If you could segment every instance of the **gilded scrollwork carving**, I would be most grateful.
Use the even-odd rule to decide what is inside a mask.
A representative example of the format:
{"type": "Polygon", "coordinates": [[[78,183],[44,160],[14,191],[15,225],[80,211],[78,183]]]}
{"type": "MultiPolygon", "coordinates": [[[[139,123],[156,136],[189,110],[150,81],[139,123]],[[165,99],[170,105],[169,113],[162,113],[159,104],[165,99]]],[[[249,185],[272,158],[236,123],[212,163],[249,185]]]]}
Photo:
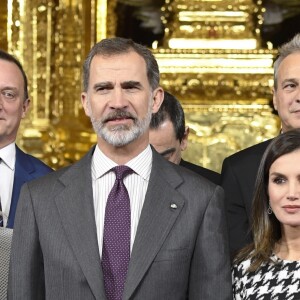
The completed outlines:
{"type": "Polygon", "coordinates": [[[231,102],[227,103],[211,105],[207,104],[189,105],[184,105],[187,125],[190,127],[189,145],[183,156],[186,159],[217,171],[221,171],[221,163],[224,157],[247,147],[273,137],[278,134],[279,119],[273,113],[268,102],[260,100],[250,104],[244,102],[236,103],[231,102]]]}
{"type": "Polygon", "coordinates": [[[164,41],[164,47],[168,48],[183,49],[188,48],[193,49],[205,47],[205,43],[221,49],[225,47],[233,47],[227,43],[231,43],[242,41],[247,44],[257,47],[260,43],[259,34],[262,21],[262,1],[242,0],[205,1],[193,0],[188,1],[184,0],[171,0],[165,2],[163,9],[163,22],[166,28],[166,33],[164,41]],[[218,42],[222,40],[223,44],[218,42]]]}

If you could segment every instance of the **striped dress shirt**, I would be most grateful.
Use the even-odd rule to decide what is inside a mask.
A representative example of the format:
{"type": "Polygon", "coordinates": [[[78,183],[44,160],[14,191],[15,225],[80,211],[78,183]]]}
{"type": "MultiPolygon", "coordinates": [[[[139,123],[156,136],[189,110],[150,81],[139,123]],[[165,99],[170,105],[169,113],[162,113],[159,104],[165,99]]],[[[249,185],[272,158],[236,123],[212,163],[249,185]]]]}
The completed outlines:
{"type": "MultiPolygon", "coordinates": [[[[96,146],[93,156],[91,165],[92,171],[93,200],[94,204],[98,242],[100,257],[102,257],[103,234],[105,213],[105,209],[108,196],[115,182],[115,173],[111,169],[118,165],[110,159],[96,146]]],[[[148,145],[145,150],[136,157],[129,161],[126,165],[135,172],[125,177],[124,182],[129,194],[131,210],[131,234],[130,251],[131,251],[135,237],[139,220],[145,197],[148,186],[152,165],[152,151],[150,146],[148,145]]]]}

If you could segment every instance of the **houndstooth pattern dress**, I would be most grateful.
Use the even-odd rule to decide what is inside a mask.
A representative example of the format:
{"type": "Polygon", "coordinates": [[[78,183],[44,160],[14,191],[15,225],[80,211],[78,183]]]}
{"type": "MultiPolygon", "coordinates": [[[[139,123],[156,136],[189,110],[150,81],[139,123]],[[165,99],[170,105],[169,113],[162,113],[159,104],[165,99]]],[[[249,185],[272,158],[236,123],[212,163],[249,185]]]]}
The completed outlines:
{"type": "Polygon", "coordinates": [[[265,263],[255,272],[247,272],[247,270],[250,265],[250,260],[246,260],[232,267],[233,290],[234,300],[300,300],[300,261],[289,261],[280,259],[273,254],[271,258],[273,262],[265,263]]]}

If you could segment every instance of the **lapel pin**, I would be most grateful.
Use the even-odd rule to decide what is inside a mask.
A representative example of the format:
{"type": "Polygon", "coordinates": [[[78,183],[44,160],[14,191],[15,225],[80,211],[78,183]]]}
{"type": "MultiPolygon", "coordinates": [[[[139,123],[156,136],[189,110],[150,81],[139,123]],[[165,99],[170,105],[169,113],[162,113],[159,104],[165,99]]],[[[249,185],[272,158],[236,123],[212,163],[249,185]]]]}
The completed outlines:
{"type": "Polygon", "coordinates": [[[177,209],[177,205],[173,203],[169,206],[173,209],[177,209]]]}

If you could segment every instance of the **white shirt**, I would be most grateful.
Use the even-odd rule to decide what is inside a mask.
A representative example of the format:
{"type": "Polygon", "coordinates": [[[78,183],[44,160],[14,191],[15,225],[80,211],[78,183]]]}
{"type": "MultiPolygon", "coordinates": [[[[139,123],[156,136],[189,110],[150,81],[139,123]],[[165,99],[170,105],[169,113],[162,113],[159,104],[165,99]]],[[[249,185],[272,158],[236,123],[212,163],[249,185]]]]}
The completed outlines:
{"type": "Polygon", "coordinates": [[[2,209],[4,216],[3,220],[4,222],[4,226],[6,226],[10,209],[12,193],[14,180],[15,167],[16,155],[16,151],[15,142],[14,142],[0,149],[0,158],[2,159],[0,165],[0,198],[2,209]]]}
{"type": "MultiPolygon", "coordinates": [[[[95,214],[98,242],[100,257],[102,257],[103,235],[104,227],[105,209],[108,196],[115,182],[115,173],[109,170],[118,165],[110,159],[96,146],[93,156],[91,168],[92,168],[92,180],[95,214]]],[[[124,178],[124,183],[128,191],[130,200],[131,214],[131,232],[130,251],[131,251],[135,237],[139,220],[145,197],[148,186],[152,165],[152,151],[150,146],[148,144],[147,148],[136,157],[127,163],[126,166],[130,167],[135,173],[130,174],[124,178]]]]}

